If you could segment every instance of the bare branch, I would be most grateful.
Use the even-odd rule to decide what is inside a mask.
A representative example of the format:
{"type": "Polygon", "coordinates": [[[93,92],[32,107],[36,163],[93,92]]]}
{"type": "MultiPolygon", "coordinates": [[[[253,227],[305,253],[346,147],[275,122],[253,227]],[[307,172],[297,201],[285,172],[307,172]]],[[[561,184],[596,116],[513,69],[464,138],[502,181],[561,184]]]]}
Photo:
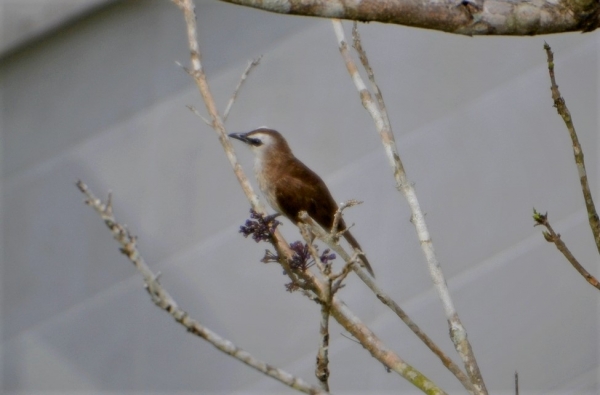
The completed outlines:
{"type": "Polygon", "coordinates": [[[341,203],[335,213],[331,232],[332,234],[337,235],[338,231],[339,223],[342,216],[342,212],[347,208],[362,204],[364,202],[352,199],[341,203]]]}
{"type": "MultiPolygon", "coordinates": [[[[326,232],[318,223],[304,212],[303,212],[299,218],[311,227],[311,231],[321,240],[331,247],[348,265],[351,265],[363,282],[372,290],[379,300],[391,309],[442,362],[457,378],[470,393],[474,393],[473,387],[468,378],[456,364],[436,345],[434,341],[425,334],[419,327],[389,295],[379,288],[375,281],[359,263],[357,254],[351,257],[340,245],[335,242],[330,233],[326,232]]],[[[333,287],[334,291],[338,288],[340,283],[336,282],[333,287]]]]}
{"type": "Polygon", "coordinates": [[[332,301],[331,314],[345,330],[346,330],[375,358],[392,371],[396,372],[425,393],[432,395],[436,395],[447,394],[420,372],[396,355],[392,350],[388,349],[374,333],[358,319],[338,297],[334,296],[332,301]]]}
{"type": "Polygon", "coordinates": [[[249,62],[245,70],[242,74],[239,82],[235,89],[233,94],[229,101],[223,114],[223,122],[226,122],[231,109],[237,97],[242,86],[246,80],[253,68],[257,66],[260,62],[262,55],[257,58],[249,62]]]}
{"type": "MultiPolygon", "coordinates": [[[[429,272],[444,308],[450,331],[451,338],[462,360],[470,380],[477,394],[487,394],[487,390],[467,336],[466,330],[461,322],[452,300],[440,265],[435,252],[425,220],[425,216],[420,207],[413,185],[409,181],[399,155],[389,121],[382,110],[377,105],[359,73],[356,65],[349,53],[341,21],[333,20],[333,27],[338,41],[338,45],[348,71],[358,91],[362,104],[372,117],[383,144],[384,149],[393,172],[397,187],[408,202],[421,247],[426,259],[429,272]]],[[[366,58],[365,52],[361,50],[361,55],[366,58]]],[[[376,84],[373,76],[372,84],[376,84]]],[[[354,41],[360,43],[359,39],[354,41]]]]}
{"type": "MultiPolygon", "coordinates": [[[[354,251],[354,253],[350,260],[346,262],[344,266],[340,272],[334,273],[330,276],[335,282],[332,287],[332,293],[335,294],[342,286],[344,280],[347,276],[353,269],[354,262],[358,262],[360,254],[358,251],[354,251]]],[[[360,264],[359,267],[363,267],[360,264]]]]}
{"type": "MultiPolygon", "coordinates": [[[[395,371],[418,388],[431,395],[446,394],[438,386],[417,370],[401,359],[396,353],[385,347],[378,337],[337,297],[333,295],[330,314],[349,332],[358,339],[366,350],[389,369],[395,371]]],[[[265,212],[238,162],[226,133],[223,123],[218,113],[204,73],[202,69],[200,51],[196,36],[197,32],[195,15],[192,0],[172,0],[183,12],[185,17],[192,67],[191,72],[194,78],[212,119],[213,128],[217,131],[220,141],[239,181],[254,210],[261,213],[265,212]]],[[[295,284],[297,275],[292,271],[289,264],[292,260],[293,253],[277,229],[274,235],[274,244],[279,260],[287,274],[295,284]]],[[[299,273],[309,289],[322,298],[326,286],[309,271],[299,273]]]]}
{"type": "Polygon", "coordinates": [[[391,130],[391,126],[389,122],[387,111],[381,90],[376,82],[374,73],[370,65],[366,52],[363,48],[359,32],[358,31],[358,24],[354,21],[352,31],[353,43],[353,47],[356,51],[363,67],[366,72],[375,96],[377,100],[377,106],[381,115],[381,117],[387,129],[391,130]]]}
{"type": "MultiPolygon", "coordinates": [[[[222,120],[219,114],[205,74],[202,67],[200,50],[197,38],[197,28],[193,0],[172,0],[183,12],[186,23],[188,41],[192,67],[188,72],[194,79],[205,104],[208,112],[212,120],[211,124],[212,128],[216,131],[227,157],[240,184],[253,209],[258,212],[266,214],[266,212],[253,189],[236,157],[233,147],[228,137],[222,120]]],[[[278,229],[275,233],[276,247],[280,257],[288,257],[279,261],[292,282],[296,282],[296,277],[288,265],[289,259],[293,254],[286,242],[283,239],[278,229]]]]}
{"type": "Polygon", "coordinates": [[[574,256],[562,240],[560,235],[555,232],[548,220],[548,215],[539,213],[534,209],[533,219],[536,223],[534,226],[542,225],[548,230],[543,232],[543,235],[546,241],[554,243],[557,248],[580,274],[586,279],[586,281],[596,288],[600,290],[600,282],[582,266],[574,256]]]}
{"type": "Polygon", "coordinates": [[[549,45],[545,42],[544,47],[547,54],[548,67],[551,83],[551,87],[552,97],[554,101],[554,106],[557,110],[558,114],[562,117],[571,137],[575,162],[577,167],[584,199],[588,216],[589,224],[593,234],[598,251],[600,254],[600,220],[590,191],[584,159],[584,155],[578,139],[571,115],[564,100],[561,95],[555,80],[554,68],[553,53],[549,45]]]}
{"type": "MultiPolygon", "coordinates": [[[[374,357],[390,370],[394,371],[425,392],[433,394],[446,394],[442,390],[421,373],[403,360],[391,350],[386,348],[379,338],[351,311],[345,305],[335,294],[332,290],[339,288],[342,277],[328,274],[327,265],[320,272],[325,274],[327,282],[321,281],[309,270],[303,270],[299,275],[303,282],[302,290],[312,300],[321,304],[325,301],[330,301],[330,308],[329,315],[333,316],[346,330],[358,339],[363,347],[374,357]],[[335,287],[331,284],[337,278],[335,287]],[[309,290],[317,296],[313,297],[309,290]]],[[[300,226],[303,236],[307,239],[310,253],[317,263],[321,261],[312,244],[312,234],[314,221],[303,210],[298,217],[307,224],[300,226]],[[312,227],[307,230],[307,225],[312,227]]],[[[366,271],[359,263],[352,267],[357,271],[362,271],[363,276],[367,276],[366,271]]],[[[325,233],[329,240],[333,240],[333,235],[325,233]]],[[[359,256],[356,252],[353,258],[355,263],[359,256]]],[[[325,232],[319,226],[320,232],[325,232]]]]}
{"type": "Polygon", "coordinates": [[[301,379],[256,358],[242,349],[236,346],[230,341],[213,332],[188,315],[177,303],[159,282],[160,274],[154,274],[144,260],[137,248],[136,239],[126,228],[117,221],[112,212],[110,195],[106,204],[96,197],[82,181],[78,181],[76,185],[87,198],[86,203],[95,209],[112,233],[114,238],[121,246],[121,251],[134,265],[144,278],[145,288],[150,295],[152,300],[158,307],[167,312],[180,324],[184,326],[189,332],[207,341],[221,351],[235,358],[249,366],[277,380],[290,387],[309,394],[324,394],[325,392],[301,379]]]}
{"type": "Polygon", "coordinates": [[[190,105],[186,105],[187,108],[191,111],[197,116],[202,119],[205,124],[212,127],[212,123],[201,114],[199,112],[195,107],[190,105]]]}
{"type": "Polygon", "coordinates": [[[322,263],[320,259],[319,255],[315,248],[313,244],[314,238],[309,228],[303,224],[299,224],[299,227],[301,234],[306,242],[309,251],[316,265],[323,276],[327,277],[330,272],[330,268],[322,263]]]}
{"type": "Polygon", "coordinates": [[[326,391],[330,391],[328,380],[330,372],[329,369],[329,360],[328,356],[329,346],[329,322],[331,305],[333,293],[332,290],[332,280],[328,278],[327,287],[327,299],[321,302],[320,337],[321,340],[319,346],[316,361],[316,365],[315,374],[320,383],[322,388],[326,391]]]}
{"type": "Polygon", "coordinates": [[[594,0],[585,0],[581,1],[567,0],[558,2],[549,0],[535,2],[527,0],[485,0],[468,0],[462,1],[450,0],[365,0],[354,2],[339,0],[221,0],[223,1],[283,14],[345,19],[366,22],[374,21],[429,29],[465,35],[533,35],[577,31],[591,31],[597,28],[599,24],[600,4],[594,0]]]}
{"type": "Polygon", "coordinates": [[[265,212],[261,205],[257,196],[254,192],[235,156],[234,150],[227,135],[224,125],[218,111],[201,63],[201,54],[197,39],[197,28],[193,0],[172,0],[183,12],[186,23],[189,48],[190,48],[191,68],[188,72],[194,78],[212,121],[210,123],[218,135],[220,141],[239,181],[246,195],[250,201],[254,209],[259,212],[265,212]]]}

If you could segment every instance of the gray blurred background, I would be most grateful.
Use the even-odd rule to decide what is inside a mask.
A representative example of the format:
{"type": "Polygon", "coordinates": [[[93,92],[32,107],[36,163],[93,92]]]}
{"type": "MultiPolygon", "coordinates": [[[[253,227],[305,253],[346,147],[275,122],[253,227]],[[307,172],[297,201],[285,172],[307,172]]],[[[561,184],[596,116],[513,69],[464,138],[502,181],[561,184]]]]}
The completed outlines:
{"type": "MultiPolygon", "coordinates": [[[[184,106],[204,107],[193,82],[174,62],[189,63],[184,21],[180,11],[168,1],[109,1],[3,0],[0,4],[1,147],[1,393],[10,394],[83,393],[166,393],[239,394],[292,393],[289,389],[250,369],[189,334],[150,302],[139,275],[122,255],[99,217],[85,205],[73,182],[81,178],[101,197],[113,190],[115,214],[139,237],[139,247],[152,268],[163,273],[162,282],[185,310],[201,322],[262,359],[313,382],[319,322],[319,309],[300,295],[285,292],[281,268],[260,263],[265,247],[237,234],[250,209],[212,130],[184,106]]],[[[600,273],[598,255],[588,226],[568,133],[552,105],[543,43],[545,39],[555,51],[558,83],[574,118],[585,153],[593,193],[598,200],[599,35],[595,33],[523,38],[471,38],[371,22],[360,26],[364,44],[384,93],[401,155],[421,201],[440,260],[488,386],[493,394],[512,393],[514,370],[519,370],[522,394],[594,394],[600,391],[598,292],[583,280],[531,222],[532,207],[549,212],[551,221],[578,258],[597,277],[600,273]]],[[[329,21],[273,14],[214,1],[197,2],[200,41],[209,81],[222,109],[250,58],[265,55],[244,87],[226,126],[232,131],[244,131],[264,124],[282,131],[297,155],[324,178],[338,201],[356,198],[366,202],[345,214],[374,267],[378,281],[453,358],[445,318],[428,275],[405,201],[397,191],[377,134],[347,74],[329,21]]],[[[465,393],[455,379],[352,274],[340,297],[397,353],[451,393],[465,393]]],[[[333,323],[331,334],[331,385],[334,393],[413,394],[412,385],[386,370],[333,323]]],[[[250,153],[237,144],[239,157],[253,181],[250,153]]],[[[281,226],[289,242],[300,238],[292,223],[281,226]]]]}

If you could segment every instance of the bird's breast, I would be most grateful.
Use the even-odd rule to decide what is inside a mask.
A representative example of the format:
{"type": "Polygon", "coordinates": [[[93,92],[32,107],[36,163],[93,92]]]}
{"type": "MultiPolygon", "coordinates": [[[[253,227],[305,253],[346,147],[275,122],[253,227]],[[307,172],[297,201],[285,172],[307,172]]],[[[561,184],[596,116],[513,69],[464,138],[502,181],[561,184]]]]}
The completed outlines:
{"type": "Polygon", "coordinates": [[[277,181],[277,177],[270,173],[275,173],[266,171],[267,166],[264,166],[263,161],[256,159],[254,166],[255,175],[260,189],[263,195],[272,209],[279,213],[283,213],[282,212],[279,205],[277,201],[277,193],[276,189],[277,181]]]}

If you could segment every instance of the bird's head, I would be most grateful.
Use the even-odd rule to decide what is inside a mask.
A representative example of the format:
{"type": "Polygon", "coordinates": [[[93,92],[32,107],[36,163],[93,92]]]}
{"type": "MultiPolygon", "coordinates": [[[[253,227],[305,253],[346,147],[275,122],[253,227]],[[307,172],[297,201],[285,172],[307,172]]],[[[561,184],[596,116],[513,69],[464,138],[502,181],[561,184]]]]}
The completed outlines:
{"type": "Polygon", "coordinates": [[[286,141],[280,133],[272,129],[262,127],[246,133],[233,133],[229,134],[229,137],[234,138],[243,142],[248,145],[253,152],[257,157],[262,158],[267,155],[280,154],[285,154],[292,153],[286,141]]]}

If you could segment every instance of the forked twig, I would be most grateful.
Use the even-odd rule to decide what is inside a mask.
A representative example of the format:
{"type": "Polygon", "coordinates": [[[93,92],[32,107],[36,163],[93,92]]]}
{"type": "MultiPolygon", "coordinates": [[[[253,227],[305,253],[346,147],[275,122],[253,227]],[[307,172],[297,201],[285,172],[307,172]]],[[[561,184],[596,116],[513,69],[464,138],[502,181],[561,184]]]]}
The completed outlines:
{"type": "Polygon", "coordinates": [[[235,358],[249,366],[297,390],[310,394],[325,394],[320,388],[311,385],[303,380],[254,357],[246,351],[236,346],[230,341],[213,332],[188,315],[162,286],[159,281],[160,274],[155,274],[145,262],[136,245],[136,239],[125,226],[121,225],[113,215],[112,204],[110,196],[106,204],[96,197],[82,181],[75,183],[79,189],[86,197],[86,203],[97,212],[110,230],[114,238],[121,246],[121,251],[134,265],[144,278],[145,288],[150,295],[152,300],[158,307],[167,312],[180,324],[184,326],[189,332],[204,339],[221,351],[235,358]]]}
{"type": "MultiPolygon", "coordinates": [[[[420,328],[394,300],[377,285],[374,278],[367,274],[365,269],[360,265],[357,252],[352,257],[338,244],[335,242],[330,233],[326,232],[318,223],[304,212],[300,215],[300,219],[310,226],[312,232],[321,240],[333,249],[347,264],[353,268],[364,283],[370,288],[380,301],[390,308],[441,361],[446,368],[450,370],[469,392],[473,393],[472,385],[465,373],[442,351],[428,335],[423,332],[420,328]]],[[[333,291],[337,290],[341,284],[341,280],[338,280],[333,286],[333,291]]]]}
{"type": "Polygon", "coordinates": [[[250,73],[253,69],[255,67],[259,64],[262,57],[262,55],[257,58],[249,62],[245,70],[242,74],[239,82],[235,89],[233,94],[229,101],[223,114],[223,122],[226,122],[232,107],[239,94],[240,90],[247,78],[250,73]]]}
{"type": "MultiPolygon", "coordinates": [[[[195,80],[212,120],[213,129],[218,133],[219,139],[242,187],[254,210],[260,213],[265,212],[238,162],[233,149],[225,131],[222,119],[219,115],[201,64],[200,50],[197,39],[196,17],[192,0],[172,0],[183,12],[185,19],[192,66],[190,72],[195,80]]],[[[381,341],[335,294],[331,301],[330,315],[336,319],[345,329],[361,342],[362,346],[374,357],[392,371],[396,372],[418,388],[430,394],[446,394],[437,385],[413,367],[400,358],[396,353],[386,347],[381,341]]],[[[295,282],[296,275],[291,269],[289,265],[293,257],[293,253],[277,229],[274,235],[274,244],[281,263],[289,277],[295,282]]],[[[305,271],[302,275],[302,280],[306,282],[309,289],[316,294],[323,295],[327,286],[309,271],[305,271]]]]}
{"type": "MultiPolygon", "coordinates": [[[[389,120],[384,106],[380,108],[365,84],[354,61],[349,53],[342,24],[339,19],[333,19],[332,23],[337,39],[339,49],[351,78],[359,94],[362,104],[371,116],[382,141],[385,152],[393,172],[397,187],[404,196],[409,205],[419,241],[427,262],[427,266],[437,292],[443,305],[450,330],[450,335],[456,350],[462,360],[475,393],[485,395],[487,390],[470,344],[467,338],[467,332],[459,317],[452,300],[440,265],[435,252],[425,220],[425,216],[421,208],[413,186],[408,179],[397,149],[389,120]]],[[[364,67],[372,74],[366,55],[360,44],[360,38],[357,31],[355,31],[355,46],[359,52],[364,67]]],[[[379,97],[378,101],[383,102],[378,86],[375,91],[379,97]]],[[[374,76],[370,77],[372,85],[376,85],[374,76]]]]}
{"type": "Polygon", "coordinates": [[[553,52],[548,44],[544,42],[544,48],[546,52],[549,74],[551,82],[551,89],[554,106],[559,114],[562,118],[567,128],[572,141],[573,151],[574,157],[578,172],[582,191],[588,215],[588,219],[599,254],[600,252],[600,221],[591,193],[588,182],[587,172],[585,166],[583,151],[579,142],[570,112],[567,107],[564,99],[561,95],[555,80],[553,52]]]}
{"type": "Polygon", "coordinates": [[[580,274],[586,279],[586,281],[596,288],[600,290],[600,285],[599,281],[584,268],[573,255],[561,238],[561,235],[555,232],[548,220],[548,215],[539,213],[534,208],[533,218],[535,222],[535,226],[544,226],[547,230],[542,232],[546,241],[554,244],[557,248],[580,274]]]}
{"type": "Polygon", "coordinates": [[[362,44],[358,30],[358,25],[355,20],[353,23],[352,35],[353,39],[353,47],[356,51],[363,66],[366,72],[375,96],[377,100],[378,108],[386,127],[391,130],[391,125],[390,125],[386,107],[381,90],[375,80],[375,76],[370,64],[365,50],[363,49],[362,44]]]}
{"type": "MultiPolygon", "coordinates": [[[[338,237],[342,235],[338,235],[339,222],[340,222],[342,216],[342,212],[347,208],[362,204],[364,202],[353,199],[349,200],[341,203],[335,213],[331,232],[338,237]]],[[[346,229],[340,233],[343,233],[346,229]]]]}
{"type": "MultiPolygon", "coordinates": [[[[193,77],[205,104],[208,112],[212,120],[211,124],[212,128],[216,131],[225,153],[242,188],[253,209],[260,213],[267,214],[258,197],[253,189],[236,157],[235,152],[226,132],[224,124],[217,108],[202,66],[200,48],[197,39],[197,30],[196,17],[192,0],[170,0],[180,8],[184,16],[190,52],[191,69],[186,69],[187,73],[193,77]]],[[[289,278],[295,283],[297,279],[288,264],[293,254],[289,247],[280,234],[279,230],[276,230],[274,236],[276,241],[275,246],[280,256],[288,258],[279,260],[282,266],[289,278]]]]}

